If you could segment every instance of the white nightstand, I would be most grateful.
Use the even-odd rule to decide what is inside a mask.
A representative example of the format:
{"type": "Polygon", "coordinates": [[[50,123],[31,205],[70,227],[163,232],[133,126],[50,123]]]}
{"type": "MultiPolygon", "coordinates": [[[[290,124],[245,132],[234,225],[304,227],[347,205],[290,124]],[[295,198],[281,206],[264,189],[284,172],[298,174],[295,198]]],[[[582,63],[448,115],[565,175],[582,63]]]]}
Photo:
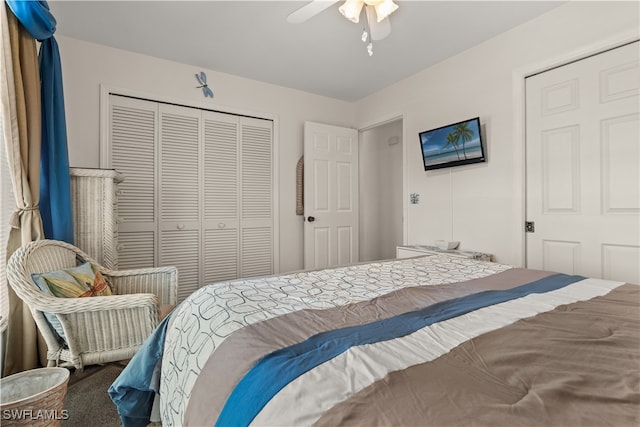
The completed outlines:
{"type": "Polygon", "coordinates": [[[472,251],[464,251],[455,249],[453,250],[444,250],[435,246],[421,245],[410,245],[406,246],[397,246],[396,251],[396,258],[406,258],[429,254],[445,254],[449,256],[456,257],[474,259],[484,261],[491,261],[492,254],[490,254],[472,251]]]}

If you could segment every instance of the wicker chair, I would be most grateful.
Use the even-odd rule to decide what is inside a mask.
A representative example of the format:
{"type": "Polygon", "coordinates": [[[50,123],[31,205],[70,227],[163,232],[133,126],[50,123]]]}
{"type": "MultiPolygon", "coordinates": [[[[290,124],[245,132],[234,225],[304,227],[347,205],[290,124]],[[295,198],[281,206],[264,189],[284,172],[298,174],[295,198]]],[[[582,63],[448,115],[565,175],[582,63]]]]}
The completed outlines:
{"type": "Polygon", "coordinates": [[[81,250],[67,243],[53,240],[38,240],[19,248],[11,257],[7,267],[8,281],[19,297],[29,306],[38,328],[46,341],[48,366],[73,366],[80,370],[86,365],[107,363],[131,358],[159,323],[161,306],[174,306],[177,301],[177,268],[166,267],[116,271],[107,269],[99,265],[81,250]],[[31,278],[32,273],[42,273],[76,266],[87,261],[96,265],[111,287],[114,295],[83,298],[59,298],[47,295],[40,290],[31,278]],[[60,338],[44,316],[44,312],[55,314],[59,320],[66,336],[66,342],[60,338]]]}

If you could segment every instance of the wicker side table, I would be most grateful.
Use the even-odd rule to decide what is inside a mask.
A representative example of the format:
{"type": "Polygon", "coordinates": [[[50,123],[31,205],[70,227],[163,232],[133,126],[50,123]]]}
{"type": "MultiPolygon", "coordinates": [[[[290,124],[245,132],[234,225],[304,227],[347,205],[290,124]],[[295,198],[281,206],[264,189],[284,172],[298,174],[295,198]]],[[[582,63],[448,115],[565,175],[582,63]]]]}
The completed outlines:
{"type": "Polygon", "coordinates": [[[113,169],[70,168],[73,211],[75,246],[83,250],[100,264],[112,270],[118,270],[117,239],[118,235],[117,218],[118,214],[117,203],[117,186],[125,177],[113,169]]]}
{"type": "Polygon", "coordinates": [[[21,372],[0,379],[0,417],[2,426],[60,426],[62,420],[67,418],[69,414],[63,409],[70,373],[66,368],[48,367],[21,372]]]}

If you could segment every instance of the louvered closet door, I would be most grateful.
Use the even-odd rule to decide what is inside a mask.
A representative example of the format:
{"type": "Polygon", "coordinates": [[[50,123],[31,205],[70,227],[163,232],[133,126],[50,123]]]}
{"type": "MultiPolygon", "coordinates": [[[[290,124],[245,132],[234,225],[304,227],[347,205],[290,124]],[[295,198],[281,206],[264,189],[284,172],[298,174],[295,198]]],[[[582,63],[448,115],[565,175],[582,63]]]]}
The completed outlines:
{"type": "Polygon", "coordinates": [[[241,277],[247,277],[273,274],[273,220],[272,193],[273,189],[272,176],[272,122],[267,120],[254,119],[242,117],[240,121],[241,183],[240,188],[241,200],[240,231],[241,277]]]}
{"type": "Polygon", "coordinates": [[[116,220],[118,227],[118,268],[123,269],[149,267],[155,266],[155,253],[156,243],[155,190],[156,174],[155,170],[158,103],[110,95],[110,120],[109,127],[111,150],[111,167],[124,175],[124,181],[118,185],[118,216],[116,220]]]}
{"type": "Polygon", "coordinates": [[[180,301],[206,283],[245,277],[265,275],[274,273],[273,163],[273,123],[269,121],[133,99],[111,95],[111,143],[112,167],[123,173],[125,180],[120,187],[119,208],[120,214],[119,229],[121,245],[118,253],[121,267],[165,266],[172,265],[178,268],[180,301]]]}
{"type": "Polygon", "coordinates": [[[200,163],[201,111],[196,109],[159,104],[160,123],[159,144],[160,149],[159,158],[160,174],[159,181],[160,207],[159,265],[172,265],[178,268],[179,275],[178,294],[179,300],[184,299],[202,284],[202,278],[200,274],[200,210],[200,194],[201,170],[200,163]]]}
{"type": "Polygon", "coordinates": [[[239,172],[238,164],[239,160],[238,152],[239,118],[235,116],[210,112],[203,112],[204,177],[203,186],[204,214],[204,245],[203,256],[204,278],[205,284],[223,280],[238,278],[239,250],[238,224],[239,200],[238,194],[239,172]]]}

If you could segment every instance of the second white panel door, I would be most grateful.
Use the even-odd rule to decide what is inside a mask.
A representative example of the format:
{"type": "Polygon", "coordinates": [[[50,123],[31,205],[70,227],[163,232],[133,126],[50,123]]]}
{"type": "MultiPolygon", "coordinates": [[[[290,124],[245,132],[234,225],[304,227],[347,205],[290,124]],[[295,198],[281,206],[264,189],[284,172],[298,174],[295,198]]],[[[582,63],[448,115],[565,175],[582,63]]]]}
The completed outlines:
{"type": "Polygon", "coordinates": [[[527,120],[527,220],[535,222],[535,232],[527,234],[527,267],[638,283],[640,279],[640,157],[638,41],[529,78],[526,82],[527,120]]]}
{"type": "Polygon", "coordinates": [[[317,123],[306,122],[304,132],[304,265],[305,269],[316,269],[350,264],[359,261],[358,162],[358,130],[317,123]]]}

